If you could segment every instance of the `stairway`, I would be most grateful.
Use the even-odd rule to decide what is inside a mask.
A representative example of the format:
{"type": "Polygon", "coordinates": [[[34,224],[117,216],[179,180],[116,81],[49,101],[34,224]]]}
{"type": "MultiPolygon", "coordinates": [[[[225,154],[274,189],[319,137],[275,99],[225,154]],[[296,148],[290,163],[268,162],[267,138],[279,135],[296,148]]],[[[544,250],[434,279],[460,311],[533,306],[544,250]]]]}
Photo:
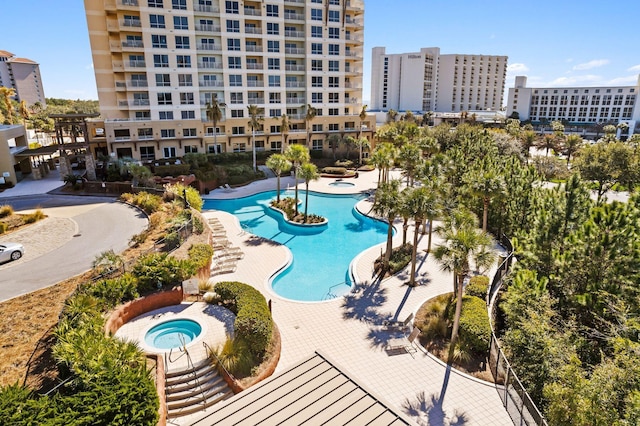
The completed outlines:
{"type": "Polygon", "coordinates": [[[173,418],[188,415],[204,409],[233,396],[233,392],[231,390],[212,364],[208,359],[194,366],[193,370],[174,371],[166,373],[165,390],[168,414],[168,418],[173,418]]]}

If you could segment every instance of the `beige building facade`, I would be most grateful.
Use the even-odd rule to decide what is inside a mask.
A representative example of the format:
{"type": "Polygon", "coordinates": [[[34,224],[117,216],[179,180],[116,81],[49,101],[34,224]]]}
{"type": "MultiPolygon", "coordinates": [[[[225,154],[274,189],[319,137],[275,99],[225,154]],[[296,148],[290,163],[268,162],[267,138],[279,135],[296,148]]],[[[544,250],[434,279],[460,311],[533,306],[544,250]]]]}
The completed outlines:
{"type": "Polygon", "coordinates": [[[363,0],[278,0],[256,1],[188,0],[84,0],[103,124],[91,130],[91,140],[105,140],[109,155],[149,161],[180,156],[189,153],[251,152],[253,137],[249,121],[248,106],[257,105],[262,123],[255,133],[255,151],[278,151],[292,143],[305,143],[313,150],[330,150],[327,138],[332,134],[358,136],[364,127],[364,136],[372,136],[376,120],[361,120],[362,96],[364,5],[363,0]],[[215,99],[222,104],[222,118],[214,128],[207,114],[207,106],[215,99]],[[316,110],[316,116],[309,124],[305,119],[307,104],[316,110]],[[289,117],[291,129],[282,131],[282,115],[289,117]]]}
{"type": "Polygon", "coordinates": [[[0,50],[0,86],[12,88],[16,91],[15,100],[19,102],[24,101],[30,106],[38,102],[44,107],[46,107],[46,103],[42,80],[40,73],[39,64],[30,59],[17,57],[11,52],[0,50]]]}

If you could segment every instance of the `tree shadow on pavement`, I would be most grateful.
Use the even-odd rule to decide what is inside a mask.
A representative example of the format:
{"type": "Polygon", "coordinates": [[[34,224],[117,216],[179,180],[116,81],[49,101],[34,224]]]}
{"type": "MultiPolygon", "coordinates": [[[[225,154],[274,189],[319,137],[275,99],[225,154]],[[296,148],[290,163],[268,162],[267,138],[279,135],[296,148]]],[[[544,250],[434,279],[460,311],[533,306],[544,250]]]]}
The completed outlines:
{"type": "Polygon", "coordinates": [[[379,278],[371,283],[367,282],[354,284],[352,292],[345,296],[342,303],[342,308],[344,309],[343,316],[346,319],[353,319],[366,322],[376,322],[379,318],[379,314],[376,310],[385,303],[387,299],[387,290],[381,287],[381,282],[379,278]]]}

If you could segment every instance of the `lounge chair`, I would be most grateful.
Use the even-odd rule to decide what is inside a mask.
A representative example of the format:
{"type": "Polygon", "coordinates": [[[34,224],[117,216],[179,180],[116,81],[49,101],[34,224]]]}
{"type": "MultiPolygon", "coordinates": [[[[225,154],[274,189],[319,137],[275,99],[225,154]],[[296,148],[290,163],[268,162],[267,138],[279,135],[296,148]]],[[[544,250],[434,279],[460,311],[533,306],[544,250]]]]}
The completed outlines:
{"type": "Polygon", "coordinates": [[[414,313],[410,313],[404,321],[392,321],[388,320],[383,322],[383,326],[389,329],[396,329],[404,332],[410,325],[414,317],[414,313]]]}
{"type": "Polygon", "coordinates": [[[214,248],[214,252],[216,250],[221,250],[227,248],[230,244],[229,240],[225,238],[214,238],[213,242],[212,243],[212,247],[214,248]]]}
{"type": "Polygon", "coordinates": [[[234,273],[237,268],[237,264],[228,264],[226,265],[222,265],[218,267],[212,268],[210,272],[210,276],[213,276],[228,273],[234,273]]]}
{"type": "Polygon", "coordinates": [[[245,256],[243,252],[240,248],[236,247],[228,247],[214,253],[213,257],[215,258],[230,257],[234,257],[239,259],[245,256]]]}
{"type": "Polygon", "coordinates": [[[398,350],[403,349],[413,357],[413,353],[417,352],[417,348],[415,347],[413,343],[420,333],[420,329],[414,327],[409,336],[405,336],[401,338],[393,338],[388,341],[385,349],[388,351],[394,351],[398,350]]]}

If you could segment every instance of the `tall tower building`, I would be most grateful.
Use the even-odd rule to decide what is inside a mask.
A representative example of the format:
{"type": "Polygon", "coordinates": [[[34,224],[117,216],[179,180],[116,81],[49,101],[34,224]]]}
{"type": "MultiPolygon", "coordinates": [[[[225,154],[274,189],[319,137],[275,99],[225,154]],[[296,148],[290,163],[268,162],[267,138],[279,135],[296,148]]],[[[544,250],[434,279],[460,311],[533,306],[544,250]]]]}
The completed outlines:
{"type": "Polygon", "coordinates": [[[374,47],[372,53],[371,110],[386,111],[391,109],[401,112],[409,110],[415,112],[453,112],[489,110],[498,111],[502,106],[507,65],[507,56],[474,55],[452,54],[442,55],[439,48],[422,48],[418,53],[386,54],[385,47],[374,47]]]}
{"type": "Polygon", "coordinates": [[[189,152],[211,153],[252,151],[252,132],[249,126],[248,106],[256,105],[264,119],[255,139],[255,150],[280,151],[282,144],[306,143],[314,150],[329,150],[326,139],[332,133],[357,136],[361,125],[359,116],[362,106],[363,40],[364,1],[360,0],[84,0],[100,105],[109,152],[118,156],[150,160],[179,156],[189,152]],[[207,105],[216,101],[223,104],[222,117],[215,127],[207,115],[207,105]],[[305,119],[308,104],[317,112],[309,124],[305,119]],[[288,115],[291,130],[282,129],[282,115],[288,115]]]}
{"type": "Polygon", "coordinates": [[[18,102],[25,101],[30,106],[38,102],[45,107],[46,103],[42,81],[39,68],[39,64],[29,59],[16,57],[14,54],[6,51],[0,50],[0,86],[2,86],[14,89],[16,93],[15,98],[18,102]]]}

